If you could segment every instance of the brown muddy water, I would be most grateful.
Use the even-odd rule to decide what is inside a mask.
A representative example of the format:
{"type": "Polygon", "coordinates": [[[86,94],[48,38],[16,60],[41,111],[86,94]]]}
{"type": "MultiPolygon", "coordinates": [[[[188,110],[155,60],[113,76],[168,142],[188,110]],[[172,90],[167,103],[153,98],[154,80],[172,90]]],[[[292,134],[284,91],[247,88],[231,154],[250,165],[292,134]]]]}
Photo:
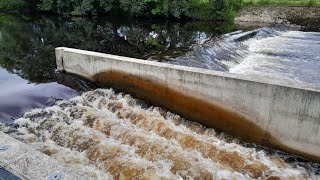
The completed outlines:
{"type": "Polygon", "coordinates": [[[44,109],[33,110],[25,114],[11,125],[1,127],[3,131],[20,140],[29,144],[36,149],[54,158],[64,164],[71,166],[96,179],[222,179],[315,179],[319,178],[312,163],[306,163],[302,166],[287,163],[281,158],[254,148],[245,147],[235,140],[230,141],[227,136],[218,133],[197,123],[186,120],[177,115],[163,109],[146,105],[127,94],[117,93],[110,89],[100,89],[87,92],[68,101],[60,101],[54,106],[44,109]]]}
{"type": "Polygon", "coordinates": [[[64,18],[48,17],[24,17],[0,16],[0,130],[1,130],[59,161],[96,179],[306,179],[320,179],[320,164],[293,155],[244,142],[217,131],[188,120],[159,107],[155,107],[137,98],[108,88],[100,89],[94,84],[77,77],[56,72],[54,48],[60,46],[72,47],[149,60],[230,72],[281,78],[316,84],[320,82],[317,77],[319,34],[296,31],[289,31],[282,26],[273,28],[262,28],[252,35],[246,36],[246,32],[236,28],[233,23],[219,24],[194,22],[148,21],[121,18],[99,19],[64,18]],[[292,53],[295,47],[302,47],[298,44],[288,47],[293,41],[299,43],[312,42],[308,51],[292,53]],[[270,54],[274,47],[279,51],[270,54]],[[272,47],[265,46],[271,41],[272,47]],[[262,63],[256,61],[259,57],[262,63]],[[309,72],[303,69],[309,68],[309,72]]]}

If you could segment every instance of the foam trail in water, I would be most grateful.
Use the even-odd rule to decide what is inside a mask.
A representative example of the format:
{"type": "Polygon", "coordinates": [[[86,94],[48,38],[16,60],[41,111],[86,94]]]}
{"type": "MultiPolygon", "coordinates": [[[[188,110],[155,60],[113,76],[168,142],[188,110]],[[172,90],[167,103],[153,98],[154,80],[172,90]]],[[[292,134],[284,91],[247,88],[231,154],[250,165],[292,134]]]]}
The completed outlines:
{"type": "Polygon", "coordinates": [[[319,53],[320,45],[320,33],[314,32],[287,31],[282,28],[262,28],[255,30],[246,32],[238,31],[210,39],[206,41],[198,47],[194,47],[193,51],[183,56],[167,59],[167,63],[194,67],[247,75],[256,76],[262,76],[265,78],[286,79],[293,82],[298,82],[320,84],[320,70],[320,57],[319,53]]]}
{"type": "Polygon", "coordinates": [[[234,73],[252,75],[260,75],[272,78],[283,78],[294,81],[318,84],[320,83],[319,75],[320,77],[320,57],[319,53],[320,45],[320,33],[313,33],[294,31],[287,31],[285,32],[281,32],[276,36],[261,38],[258,37],[242,42],[247,48],[247,54],[240,64],[230,68],[230,72],[234,73]]]}
{"type": "Polygon", "coordinates": [[[54,106],[43,110],[34,110],[27,113],[10,126],[0,125],[1,129],[16,138],[26,142],[38,150],[65,164],[75,168],[96,179],[229,179],[253,179],[260,178],[265,179],[269,178],[316,179],[317,177],[314,173],[303,168],[295,168],[278,158],[266,155],[266,153],[252,148],[246,148],[236,143],[225,142],[223,136],[218,136],[213,129],[206,128],[198,124],[183,119],[176,115],[157,107],[150,107],[146,108],[138,101],[126,94],[116,93],[112,90],[104,90],[103,89],[88,92],[69,101],[61,101],[54,106]]]}

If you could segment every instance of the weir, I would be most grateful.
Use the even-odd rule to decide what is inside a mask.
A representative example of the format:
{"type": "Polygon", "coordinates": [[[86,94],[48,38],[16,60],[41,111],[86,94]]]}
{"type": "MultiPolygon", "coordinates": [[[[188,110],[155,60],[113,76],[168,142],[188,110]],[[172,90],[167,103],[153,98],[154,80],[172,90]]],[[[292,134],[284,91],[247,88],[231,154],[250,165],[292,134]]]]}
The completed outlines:
{"type": "Polygon", "coordinates": [[[300,155],[313,160],[320,160],[320,89],[314,86],[291,83],[280,80],[267,80],[262,77],[253,77],[182,66],[142,60],[62,47],[56,49],[57,70],[78,75],[93,81],[131,94],[155,105],[163,107],[191,120],[197,121],[209,127],[215,128],[242,139],[300,155]]]}

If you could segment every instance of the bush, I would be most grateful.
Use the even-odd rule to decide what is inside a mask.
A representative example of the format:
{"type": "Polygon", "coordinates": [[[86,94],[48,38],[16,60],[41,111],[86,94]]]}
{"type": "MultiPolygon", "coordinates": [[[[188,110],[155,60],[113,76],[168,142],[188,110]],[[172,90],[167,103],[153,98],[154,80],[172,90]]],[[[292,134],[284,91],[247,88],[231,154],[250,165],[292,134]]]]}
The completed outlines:
{"type": "Polygon", "coordinates": [[[24,6],[24,1],[22,0],[0,0],[0,12],[5,13],[14,12],[20,9],[24,6]]]}
{"type": "Polygon", "coordinates": [[[132,16],[157,17],[174,18],[186,18],[184,17],[195,19],[224,19],[232,15],[234,11],[241,6],[241,0],[19,0],[15,1],[9,0],[1,0],[0,8],[11,9],[22,7],[27,5],[29,9],[35,9],[43,11],[61,14],[67,14],[77,16],[95,15],[97,14],[121,11],[132,16]]]}

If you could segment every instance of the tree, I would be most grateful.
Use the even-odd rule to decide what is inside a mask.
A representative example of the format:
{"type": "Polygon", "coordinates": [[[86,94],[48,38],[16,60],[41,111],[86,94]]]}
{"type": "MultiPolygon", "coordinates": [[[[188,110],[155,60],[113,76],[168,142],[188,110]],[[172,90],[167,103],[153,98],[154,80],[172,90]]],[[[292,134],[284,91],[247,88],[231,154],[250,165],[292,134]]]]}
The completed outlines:
{"type": "Polygon", "coordinates": [[[121,11],[123,13],[129,14],[132,16],[140,16],[152,18],[152,17],[179,18],[206,19],[204,20],[219,19],[225,19],[234,14],[233,11],[237,9],[241,4],[242,0],[18,0],[14,1],[10,0],[0,0],[0,9],[17,9],[21,7],[32,9],[36,8],[41,11],[45,11],[53,13],[63,14],[67,14],[75,16],[79,16],[94,15],[104,13],[108,13],[121,11]]]}

